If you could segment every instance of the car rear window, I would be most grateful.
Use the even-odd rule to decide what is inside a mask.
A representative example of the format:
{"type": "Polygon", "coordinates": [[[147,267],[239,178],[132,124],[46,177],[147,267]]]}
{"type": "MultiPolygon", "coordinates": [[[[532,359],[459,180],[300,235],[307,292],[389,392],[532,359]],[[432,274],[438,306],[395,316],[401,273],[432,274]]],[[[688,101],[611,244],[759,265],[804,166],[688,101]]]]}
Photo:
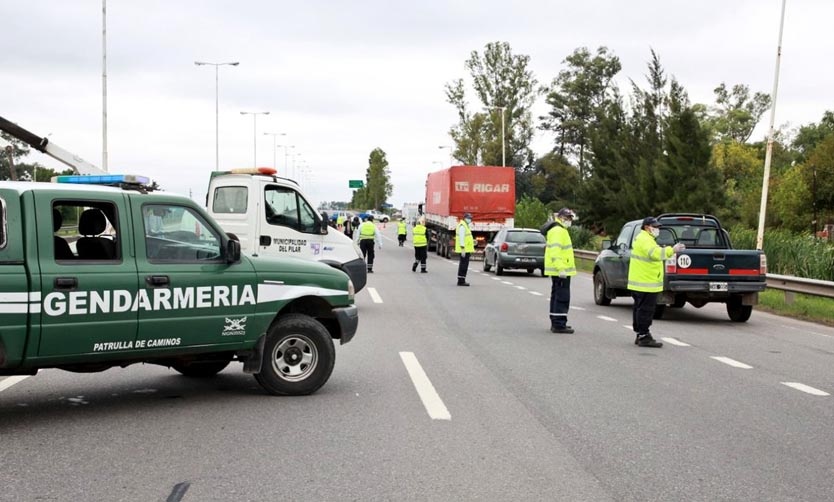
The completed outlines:
{"type": "Polygon", "coordinates": [[[544,237],[540,232],[528,231],[511,231],[507,233],[507,242],[518,243],[525,243],[529,244],[536,243],[545,243],[546,241],[544,237]]]}
{"type": "Polygon", "coordinates": [[[703,225],[681,224],[671,225],[664,221],[661,229],[661,233],[657,240],[658,244],[665,245],[672,245],[679,242],[684,244],[690,248],[724,248],[728,247],[723,238],[722,234],[717,227],[710,225],[703,225]]]}
{"type": "Polygon", "coordinates": [[[212,207],[212,211],[216,213],[237,214],[247,212],[248,196],[248,191],[247,187],[239,186],[216,187],[212,207]]]}

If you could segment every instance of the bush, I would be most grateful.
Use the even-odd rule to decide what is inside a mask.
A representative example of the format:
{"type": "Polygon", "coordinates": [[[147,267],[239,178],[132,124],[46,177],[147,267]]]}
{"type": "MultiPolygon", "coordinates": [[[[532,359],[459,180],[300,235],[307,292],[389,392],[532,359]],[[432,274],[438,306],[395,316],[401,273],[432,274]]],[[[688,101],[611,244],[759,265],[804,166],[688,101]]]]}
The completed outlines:
{"type": "Polygon", "coordinates": [[[527,196],[525,196],[516,204],[515,215],[515,227],[520,228],[539,228],[547,221],[551,214],[543,203],[539,199],[527,196]]]}
{"type": "MultiPolygon", "coordinates": [[[[834,280],[834,247],[828,241],[817,239],[809,235],[797,234],[784,230],[766,230],[764,237],[764,251],[767,257],[768,265],[768,271],[771,273],[831,281],[834,280]]],[[[743,227],[737,226],[729,230],[734,248],[739,249],[755,249],[757,231],[743,227]]]]}
{"type": "Polygon", "coordinates": [[[581,226],[572,226],[568,229],[574,249],[589,250],[593,250],[598,248],[595,242],[595,234],[590,230],[581,226]]]}

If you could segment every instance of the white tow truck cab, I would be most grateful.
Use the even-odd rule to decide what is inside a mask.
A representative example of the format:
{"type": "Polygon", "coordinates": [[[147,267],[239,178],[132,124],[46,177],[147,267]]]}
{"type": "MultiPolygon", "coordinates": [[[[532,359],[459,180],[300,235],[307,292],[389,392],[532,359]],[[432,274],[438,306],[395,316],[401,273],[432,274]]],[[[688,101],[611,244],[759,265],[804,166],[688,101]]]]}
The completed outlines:
{"type": "Polygon", "coordinates": [[[322,216],[306,198],[295,181],[275,176],[275,170],[270,168],[250,168],[212,173],[207,198],[207,210],[227,233],[233,234],[239,239],[243,252],[251,255],[278,256],[287,256],[320,261],[345,272],[351,279],[357,292],[365,286],[367,279],[366,265],[358,248],[349,237],[328,227],[326,212],[322,216]]]}

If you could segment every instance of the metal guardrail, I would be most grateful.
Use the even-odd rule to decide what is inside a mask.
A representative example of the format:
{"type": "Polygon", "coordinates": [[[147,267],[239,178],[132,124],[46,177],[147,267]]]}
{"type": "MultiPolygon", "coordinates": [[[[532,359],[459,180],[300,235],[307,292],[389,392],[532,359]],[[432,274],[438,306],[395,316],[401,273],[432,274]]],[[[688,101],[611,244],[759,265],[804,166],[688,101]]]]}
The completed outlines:
{"type": "MultiPolygon", "coordinates": [[[[794,301],[796,293],[830,298],[834,298],[834,281],[827,281],[775,274],[767,274],[766,279],[767,287],[773,289],[784,291],[785,295],[785,302],[789,304],[794,301]]],[[[576,258],[588,260],[595,260],[599,252],[584,250],[573,250],[576,258]]]]}

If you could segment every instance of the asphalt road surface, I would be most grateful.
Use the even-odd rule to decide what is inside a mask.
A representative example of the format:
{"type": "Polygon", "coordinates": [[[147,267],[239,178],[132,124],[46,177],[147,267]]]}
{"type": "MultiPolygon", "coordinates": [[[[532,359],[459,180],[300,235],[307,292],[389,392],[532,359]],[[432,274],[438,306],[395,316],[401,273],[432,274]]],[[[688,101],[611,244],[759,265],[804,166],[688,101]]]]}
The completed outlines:
{"type": "Polygon", "coordinates": [[[630,299],[617,299],[608,308],[594,305],[589,274],[574,277],[569,321],[577,333],[557,336],[548,330],[549,279],[520,272],[482,273],[480,261],[470,263],[469,289],[455,286],[457,263],[430,255],[427,274],[411,273],[412,247],[398,248],[391,223],[367,287],[357,295],[361,324],[353,342],[337,348],[336,368],[329,382],[312,397],[271,398],[236,363],[211,380],[193,380],[161,367],[138,365],[89,375],[46,370],[33,377],[0,377],[0,500],[184,500],[312,500],[581,500],[826,501],[834,498],[834,329],[756,312],[748,323],[730,323],[722,305],[672,310],[652,327],[656,338],[666,341],[661,350],[633,346],[630,299]]]}

